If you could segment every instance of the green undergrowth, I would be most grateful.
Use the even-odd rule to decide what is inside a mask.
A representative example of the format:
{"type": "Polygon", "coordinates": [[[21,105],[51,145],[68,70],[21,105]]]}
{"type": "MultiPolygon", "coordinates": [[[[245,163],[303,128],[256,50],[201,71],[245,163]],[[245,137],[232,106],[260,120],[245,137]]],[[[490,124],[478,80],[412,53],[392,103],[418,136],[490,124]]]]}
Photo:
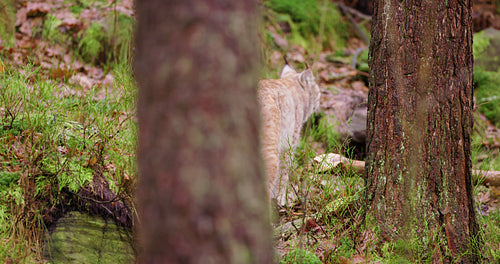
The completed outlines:
{"type": "Polygon", "coordinates": [[[115,77],[114,87],[102,88],[114,90],[102,99],[97,99],[97,94],[104,91],[96,89],[79,96],[74,93],[67,93],[67,89],[76,90],[81,88],[41,78],[40,68],[27,65],[24,69],[9,68],[0,74],[0,159],[1,163],[0,184],[0,259],[10,260],[14,263],[35,263],[40,257],[40,240],[47,211],[59,202],[64,188],[72,193],[76,193],[91,182],[94,176],[99,175],[108,180],[111,190],[131,202],[133,198],[133,177],[136,173],[135,154],[137,132],[134,120],[135,106],[135,85],[131,77],[131,70],[129,66],[119,65],[114,67],[113,73],[115,77]]]}
{"type": "Polygon", "coordinates": [[[65,3],[71,3],[69,10],[73,13],[77,15],[80,15],[82,11],[82,10],[90,8],[92,3],[97,1],[95,0],[78,0],[80,1],[65,0],[65,3]]]}
{"type": "Polygon", "coordinates": [[[485,243],[485,247],[482,248],[483,256],[485,262],[492,263],[500,263],[500,211],[488,213],[490,215],[480,217],[480,222],[483,227],[482,234],[482,238],[485,243]]]}
{"type": "MultiPolygon", "coordinates": [[[[280,212],[280,224],[287,223],[296,223],[297,233],[293,235],[281,235],[281,239],[291,244],[291,251],[282,258],[280,263],[321,263],[319,259],[311,256],[320,244],[318,240],[331,246],[324,252],[323,261],[337,263],[349,259],[355,254],[354,248],[356,239],[355,230],[359,225],[360,217],[361,200],[363,189],[363,181],[357,173],[349,168],[349,164],[328,169],[321,168],[328,163],[323,159],[317,159],[321,153],[341,153],[348,156],[351,150],[347,141],[341,141],[340,136],[332,132],[332,127],[327,124],[326,119],[323,115],[318,114],[309,119],[304,128],[300,144],[295,151],[290,150],[285,156],[293,155],[293,159],[283,159],[290,182],[289,186],[282,190],[289,198],[280,212]],[[308,225],[317,226],[315,231],[302,229],[308,225]],[[323,226],[320,230],[318,226],[323,226]]],[[[287,230],[278,228],[277,230],[287,230]]]]}
{"type": "Polygon", "coordinates": [[[262,78],[277,78],[277,73],[276,69],[271,68],[274,52],[277,51],[285,55],[290,51],[296,51],[297,47],[303,48],[306,52],[303,53],[305,61],[300,61],[306,68],[306,64],[311,65],[316,61],[320,53],[325,51],[339,53],[343,54],[348,39],[353,36],[351,26],[341,14],[335,3],[324,0],[308,0],[304,1],[298,0],[264,0],[264,8],[260,9],[264,19],[261,28],[261,43],[264,62],[261,72],[262,78]],[[282,37],[285,43],[281,43],[280,38],[282,37]]]}
{"type": "MultiPolygon", "coordinates": [[[[370,261],[378,261],[382,263],[428,263],[434,253],[429,251],[430,242],[446,244],[441,238],[427,230],[419,230],[423,234],[420,240],[408,241],[399,240],[384,243],[384,238],[375,230],[367,230],[361,219],[364,185],[362,176],[350,171],[338,168],[327,171],[318,170],[312,159],[320,153],[341,153],[348,157],[352,157],[348,142],[342,140],[340,135],[336,134],[324,115],[318,114],[306,127],[301,143],[295,152],[286,154],[295,158],[286,167],[291,184],[287,192],[287,197],[293,197],[279,210],[280,216],[277,231],[287,223],[294,223],[291,233],[283,234],[279,238],[289,244],[289,251],[281,257],[280,263],[315,263],[316,258],[305,258],[315,252],[324,263],[349,263],[349,259],[357,255],[363,255],[370,261]],[[316,227],[316,231],[302,229],[309,223],[316,227]],[[328,245],[320,255],[316,252],[328,245]],[[322,150],[318,151],[318,144],[322,150]]],[[[499,151],[494,138],[489,137],[485,132],[488,128],[487,122],[481,121],[480,113],[485,116],[491,123],[499,127],[500,107],[499,95],[500,72],[488,71],[478,68],[474,68],[474,94],[476,101],[475,123],[472,132],[472,163],[475,169],[488,170],[500,170],[499,151]]],[[[269,19],[290,25],[291,32],[277,32],[292,43],[299,44],[304,41],[303,47],[315,47],[309,42],[314,41],[314,30],[309,27],[299,27],[305,21],[302,17],[315,8],[303,8],[311,2],[307,1],[293,6],[296,1],[269,1],[265,4],[272,11],[265,13],[269,19]]],[[[482,230],[480,237],[472,241],[472,251],[481,252],[486,263],[500,263],[500,228],[500,214],[497,210],[485,215],[480,204],[476,204],[479,222],[482,230]],[[481,238],[486,245],[479,249],[475,248],[481,238]]],[[[488,43],[474,39],[474,52],[480,52],[486,48],[488,43]]],[[[277,49],[273,46],[271,34],[267,33],[264,40],[268,44],[263,48],[268,50],[277,49]]],[[[272,69],[267,59],[265,67],[269,78],[276,77],[276,69],[272,69]]],[[[482,186],[479,177],[475,175],[475,194],[477,199],[478,188],[491,189],[482,186]]],[[[368,53],[364,51],[358,60],[364,63],[368,53]]]]}
{"type": "Polygon", "coordinates": [[[80,56],[86,61],[94,63],[102,61],[107,63],[112,62],[112,63],[129,62],[131,61],[132,53],[131,49],[132,45],[132,33],[134,28],[135,22],[133,18],[120,13],[115,13],[108,16],[105,23],[97,22],[91,23],[87,29],[79,33],[79,39],[77,49],[80,56]]]}
{"type": "Polygon", "coordinates": [[[294,43],[302,45],[305,49],[317,49],[314,45],[317,43],[322,45],[320,48],[342,49],[345,45],[348,35],[348,28],[340,12],[335,5],[329,1],[319,0],[266,0],[265,5],[276,13],[275,18],[278,23],[287,23],[291,31],[289,37],[294,43]]]}
{"type": "Polygon", "coordinates": [[[287,254],[284,258],[280,260],[279,264],[320,264],[322,263],[320,259],[312,252],[302,249],[298,248],[298,249],[293,250],[287,254]]]}
{"type": "Polygon", "coordinates": [[[490,120],[495,126],[500,127],[500,86],[498,85],[500,82],[500,72],[495,72],[483,70],[479,68],[475,68],[474,73],[474,79],[475,89],[474,94],[476,98],[476,104],[478,111],[484,114],[488,120],[490,120]]]}
{"type": "Polygon", "coordinates": [[[485,132],[487,128],[480,120],[476,114],[476,120],[473,131],[472,136],[472,146],[471,158],[473,166],[476,169],[486,171],[500,171],[500,157],[499,148],[495,146],[494,138],[488,137],[485,132]]]}
{"type": "Polygon", "coordinates": [[[475,60],[474,75],[474,95],[476,99],[476,106],[479,112],[484,114],[495,126],[500,127],[500,86],[497,84],[500,83],[500,67],[496,68],[494,67],[498,65],[498,56],[493,56],[490,51],[491,33],[487,33],[484,31],[474,34],[473,48],[473,52],[475,60]]]}
{"type": "MultiPolygon", "coordinates": [[[[51,14],[47,14],[44,18],[44,22],[42,28],[36,28],[32,30],[36,32],[41,32],[41,36],[53,44],[60,44],[75,52],[75,55],[87,62],[99,65],[108,66],[125,63],[131,63],[132,54],[132,36],[135,25],[134,18],[119,12],[108,12],[102,11],[104,15],[102,19],[85,23],[86,26],[76,32],[73,30],[61,30],[61,25],[62,21],[51,14]]],[[[81,1],[84,4],[72,4],[70,10],[78,17],[83,9],[93,7],[90,3],[85,4],[81,1]]]]}

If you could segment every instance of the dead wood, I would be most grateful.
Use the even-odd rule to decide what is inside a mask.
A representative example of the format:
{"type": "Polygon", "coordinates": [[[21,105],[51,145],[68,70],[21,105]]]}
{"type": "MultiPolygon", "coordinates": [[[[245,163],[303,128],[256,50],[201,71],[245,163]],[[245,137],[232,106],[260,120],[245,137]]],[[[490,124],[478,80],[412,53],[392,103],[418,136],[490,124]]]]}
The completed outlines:
{"type": "MultiPolygon", "coordinates": [[[[361,175],[365,173],[365,161],[355,160],[350,159],[343,156],[339,154],[333,153],[328,154],[320,155],[314,158],[314,167],[317,172],[322,172],[331,171],[332,169],[351,170],[361,175]]],[[[479,182],[486,186],[493,186],[500,187],[500,171],[491,171],[479,170],[473,169],[473,179],[475,184],[479,182]]]]}

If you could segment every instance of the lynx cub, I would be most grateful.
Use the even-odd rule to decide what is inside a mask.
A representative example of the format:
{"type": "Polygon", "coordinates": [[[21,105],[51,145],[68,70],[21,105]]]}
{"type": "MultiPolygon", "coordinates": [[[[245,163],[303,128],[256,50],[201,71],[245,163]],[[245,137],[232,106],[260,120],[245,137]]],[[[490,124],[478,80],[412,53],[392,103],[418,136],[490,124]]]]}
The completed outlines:
{"type": "Polygon", "coordinates": [[[320,90],[315,80],[312,71],[308,69],[298,74],[290,65],[285,65],[282,71],[280,79],[261,80],[259,83],[258,94],[258,98],[261,108],[262,121],[261,144],[261,151],[264,159],[267,178],[268,193],[271,198],[275,198],[283,202],[280,192],[280,187],[289,180],[286,172],[280,175],[280,168],[284,168],[283,160],[291,150],[296,147],[299,141],[300,133],[303,125],[311,114],[319,108],[320,90]]]}

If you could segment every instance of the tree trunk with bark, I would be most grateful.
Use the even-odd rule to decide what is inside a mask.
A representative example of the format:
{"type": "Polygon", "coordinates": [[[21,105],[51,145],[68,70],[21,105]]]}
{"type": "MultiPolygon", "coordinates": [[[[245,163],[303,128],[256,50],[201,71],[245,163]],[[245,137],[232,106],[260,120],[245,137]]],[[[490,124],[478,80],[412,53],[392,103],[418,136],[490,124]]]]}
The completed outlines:
{"type": "Polygon", "coordinates": [[[473,71],[472,42],[471,0],[405,0],[376,0],[371,28],[370,61],[371,73],[368,106],[368,126],[366,174],[366,219],[368,226],[375,226],[383,239],[410,242],[419,250],[409,250],[402,253],[410,259],[432,259],[432,263],[478,263],[479,239],[471,185],[470,135],[473,123],[472,77],[473,71]]]}
{"type": "Polygon", "coordinates": [[[140,177],[137,191],[139,214],[139,242],[141,246],[140,263],[272,263],[272,250],[270,220],[265,188],[265,181],[259,153],[259,119],[256,92],[258,77],[257,66],[259,62],[257,1],[235,0],[213,1],[180,1],[146,0],[136,2],[138,18],[136,41],[135,70],[140,89],[138,104],[139,130],[138,156],[140,177]]]}

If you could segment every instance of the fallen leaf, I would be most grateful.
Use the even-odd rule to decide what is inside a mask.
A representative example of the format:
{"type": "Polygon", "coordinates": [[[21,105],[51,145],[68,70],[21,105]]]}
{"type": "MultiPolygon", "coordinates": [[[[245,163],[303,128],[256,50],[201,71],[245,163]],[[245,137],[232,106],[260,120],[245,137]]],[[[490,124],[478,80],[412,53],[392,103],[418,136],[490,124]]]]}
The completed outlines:
{"type": "Polygon", "coordinates": [[[306,220],[306,222],[301,226],[300,231],[302,233],[307,233],[314,229],[318,226],[315,220],[311,218],[311,219],[306,220]]]}
{"type": "Polygon", "coordinates": [[[97,163],[97,159],[93,156],[89,158],[87,162],[82,166],[86,167],[90,167],[96,164],[97,163]]]}
{"type": "Polygon", "coordinates": [[[18,9],[16,15],[16,22],[15,26],[18,27],[25,23],[27,19],[27,9],[23,7],[23,8],[18,9]]]}
{"type": "Polygon", "coordinates": [[[87,76],[81,73],[77,73],[79,74],[74,75],[69,79],[69,83],[75,85],[82,87],[85,90],[89,90],[91,89],[93,85],[93,81],[87,76]]]}
{"type": "Polygon", "coordinates": [[[349,261],[349,263],[353,264],[364,263],[373,263],[373,262],[369,260],[369,259],[365,257],[360,255],[355,255],[357,256],[353,256],[349,261]]]}
{"type": "Polygon", "coordinates": [[[28,36],[32,36],[31,26],[29,22],[25,21],[27,22],[23,23],[22,24],[19,28],[19,31],[24,34],[28,36]]]}
{"type": "Polygon", "coordinates": [[[49,13],[49,12],[51,8],[49,4],[45,2],[28,2],[27,5],[26,10],[27,8],[27,16],[30,17],[45,15],[45,14],[49,13]]]}
{"type": "Polygon", "coordinates": [[[58,152],[62,154],[64,154],[68,153],[68,149],[64,146],[58,146],[57,149],[58,152]]]}
{"type": "Polygon", "coordinates": [[[66,69],[58,68],[54,68],[50,70],[49,74],[51,79],[60,80],[64,80],[70,78],[72,75],[72,71],[66,69]]]}

